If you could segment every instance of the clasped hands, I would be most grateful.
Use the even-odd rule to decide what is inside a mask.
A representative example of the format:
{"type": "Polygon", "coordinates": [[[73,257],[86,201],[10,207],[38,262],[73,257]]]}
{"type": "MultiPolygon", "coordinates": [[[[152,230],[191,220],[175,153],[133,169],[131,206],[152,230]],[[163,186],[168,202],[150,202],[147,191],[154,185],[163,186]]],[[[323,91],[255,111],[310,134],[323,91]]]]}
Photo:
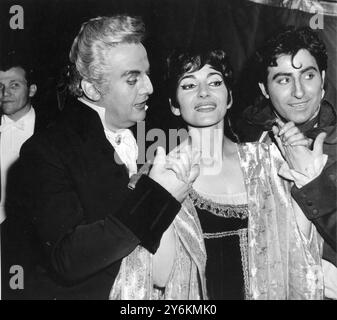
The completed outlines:
{"type": "Polygon", "coordinates": [[[164,149],[160,147],[158,147],[156,156],[151,170],[149,176],[173,195],[179,202],[183,202],[188,194],[193,183],[200,173],[199,160],[200,162],[200,151],[193,150],[192,147],[191,139],[189,138],[173,150],[166,156],[164,149]]]}
{"type": "Polygon", "coordinates": [[[313,141],[305,136],[295,125],[293,122],[283,123],[280,119],[276,119],[276,124],[272,128],[276,142],[280,151],[287,163],[287,165],[283,165],[278,173],[283,177],[294,181],[297,187],[301,188],[301,187],[317,177],[323,169],[327,160],[327,156],[323,154],[323,143],[327,133],[320,133],[314,141],[312,151],[310,147],[313,141]]]}

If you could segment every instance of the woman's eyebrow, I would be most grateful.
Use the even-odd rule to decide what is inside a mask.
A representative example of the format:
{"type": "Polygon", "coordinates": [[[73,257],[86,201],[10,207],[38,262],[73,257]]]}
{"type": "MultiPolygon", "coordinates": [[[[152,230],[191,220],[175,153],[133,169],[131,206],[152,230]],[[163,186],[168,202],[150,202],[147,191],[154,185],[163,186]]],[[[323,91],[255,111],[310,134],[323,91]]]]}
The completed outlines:
{"type": "Polygon", "coordinates": [[[193,79],[197,78],[193,75],[185,75],[181,77],[179,81],[181,81],[185,79],[193,79]]]}
{"type": "Polygon", "coordinates": [[[212,72],[208,74],[207,77],[208,78],[214,75],[218,75],[222,77],[222,74],[219,72],[212,72]]]}

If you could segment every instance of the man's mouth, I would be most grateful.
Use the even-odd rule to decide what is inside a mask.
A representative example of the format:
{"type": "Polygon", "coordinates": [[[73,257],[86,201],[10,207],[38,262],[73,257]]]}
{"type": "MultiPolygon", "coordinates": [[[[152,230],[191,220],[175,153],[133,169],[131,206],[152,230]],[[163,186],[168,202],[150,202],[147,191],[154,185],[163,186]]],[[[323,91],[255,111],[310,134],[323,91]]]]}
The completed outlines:
{"type": "Polygon", "coordinates": [[[301,109],[305,108],[307,104],[310,101],[308,100],[305,101],[293,103],[289,103],[289,106],[293,107],[291,108],[301,109]]]}
{"type": "Polygon", "coordinates": [[[144,109],[146,110],[148,108],[146,104],[147,100],[147,99],[143,101],[143,102],[135,104],[134,106],[135,108],[140,110],[144,109]]]}

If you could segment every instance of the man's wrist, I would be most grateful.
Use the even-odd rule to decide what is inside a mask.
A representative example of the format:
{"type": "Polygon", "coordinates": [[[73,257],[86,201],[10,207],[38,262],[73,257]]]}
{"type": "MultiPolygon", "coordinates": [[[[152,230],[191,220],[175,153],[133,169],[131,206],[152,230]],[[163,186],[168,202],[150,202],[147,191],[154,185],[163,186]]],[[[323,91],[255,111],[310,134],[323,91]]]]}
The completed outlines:
{"type": "Polygon", "coordinates": [[[288,162],[283,163],[279,171],[279,175],[282,177],[294,182],[297,187],[300,188],[307,184],[316,178],[320,175],[327,161],[328,157],[328,156],[324,154],[320,157],[315,159],[313,163],[314,164],[309,165],[300,172],[294,169],[290,169],[287,163],[288,162]]]}

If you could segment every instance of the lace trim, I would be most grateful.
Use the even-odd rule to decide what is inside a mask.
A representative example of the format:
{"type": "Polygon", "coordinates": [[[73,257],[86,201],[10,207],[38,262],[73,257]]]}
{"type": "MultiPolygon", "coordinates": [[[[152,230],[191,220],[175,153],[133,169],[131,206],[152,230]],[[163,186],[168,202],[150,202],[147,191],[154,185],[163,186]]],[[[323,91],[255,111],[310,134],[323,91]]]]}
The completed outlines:
{"type": "Polygon", "coordinates": [[[220,204],[208,199],[203,197],[197,193],[194,189],[190,189],[189,195],[192,201],[194,206],[198,207],[199,209],[206,210],[215,215],[226,218],[238,218],[243,220],[248,218],[248,204],[233,205],[225,204],[220,204]]]}
{"type": "Polygon", "coordinates": [[[249,283],[248,264],[248,242],[247,229],[240,229],[239,235],[240,241],[240,248],[242,265],[244,278],[245,296],[245,300],[249,300],[249,283]]]}

